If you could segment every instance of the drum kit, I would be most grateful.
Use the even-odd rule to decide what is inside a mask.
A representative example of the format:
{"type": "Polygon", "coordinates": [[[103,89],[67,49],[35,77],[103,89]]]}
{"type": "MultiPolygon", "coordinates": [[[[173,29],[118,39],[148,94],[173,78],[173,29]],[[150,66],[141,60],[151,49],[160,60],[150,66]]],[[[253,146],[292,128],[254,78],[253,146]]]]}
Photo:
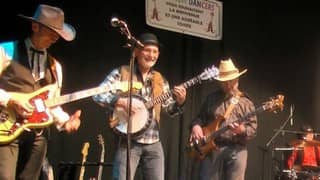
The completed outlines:
{"type": "MultiPolygon", "coordinates": [[[[320,180],[320,166],[310,166],[294,165],[291,169],[285,168],[282,168],[278,169],[278,172],[276,176],[276,179],[285,180],[320,180]]],[[[287,154],[295,150],[296,152],[297,150],[299,155],[300,153],[299,152],[304,150],[305,147],[311,146],[315,147],[316,146],[320,146],[320,141],[316,140],[307,140],[295,139],[287,143],[290,145],[287,147],[277,147],[273,148],[274,151],[278,151],[283,153],[281,154],[287,154]]],[[[305,132],[290,131],[286,131],[288,132],[295,133],[295,134],[299,133],[303,134],[305,132]]],[[[283,158],[282,157],[282,161],[283,161],[288,158],[283,158]]],[[[281,163],[286,164],[286,161],[284,162],[281,163]]],[[[284,167],[286,167],[286,165],[285,164],[284,167]]]]}

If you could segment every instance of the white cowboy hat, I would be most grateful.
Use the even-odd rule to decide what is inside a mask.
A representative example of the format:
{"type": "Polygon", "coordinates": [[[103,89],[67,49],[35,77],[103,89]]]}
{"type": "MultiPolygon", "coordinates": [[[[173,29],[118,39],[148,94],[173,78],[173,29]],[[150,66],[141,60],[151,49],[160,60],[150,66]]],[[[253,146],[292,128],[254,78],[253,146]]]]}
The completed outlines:
{"type": "Polygon", "coordinates": [[[40,4],[35,12],[33,17],[26,16],[22,15],[19,14],[18,16],[41,24],[45,26],[58,33],[61,37],[67,41],[71,41],[75,38],[76,34],[76,31],[73,26],[70,25],[64,22],[64,14],[63,10],[57,7],[50,6],[48,5],[40,4]]]}
{"type": "Polygon", "coordinates": [[[226,60],[221,60],[219,67],[219,74],[217,78],[215,78],[219,81],[227,81],[232,80],[237,78],[246,72],[247,72],[247,69],[243,70],[244,71],[239,72],[239,69],[235,67],[235,66],[230,58],[226,60]]]}

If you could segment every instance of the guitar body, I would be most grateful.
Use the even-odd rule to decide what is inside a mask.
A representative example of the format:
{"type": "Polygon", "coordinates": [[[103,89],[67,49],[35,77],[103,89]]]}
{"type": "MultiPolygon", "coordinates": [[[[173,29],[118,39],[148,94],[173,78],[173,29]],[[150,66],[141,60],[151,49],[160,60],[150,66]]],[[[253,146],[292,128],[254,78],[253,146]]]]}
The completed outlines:
{"type": "MultiPolygon", "coordinates": [[[[195,159],[200,160],[204,159],[207,154],[212,151],[218,149],[214,141],[216,139],[213,137],[211,138],[210,138],[202,140],[197,144],[198,143],[193,143],[188,146],[187,150],[187,154],[190,158],[194,158],[195,159]]],[[[213,132],[217,131],[223,122],[224,121],[225,121],[224,117],[220,116],[219,117],[210,123],[206,126],[202,127],[202,129],[204,137],[209,137],[212,133],[213,132]]]]}
{"type": "Polygon", "coordinates": [[[48,85],[32,93],[16,93],[14,92],[9,94],[16,99],[24,100],[28,100],[30,104],[34,106],[35,109],[31,116],[25,119],[16,114],[14,109],[10,108],[5,108],[0,110],[1,117],[0,118],[0,144],[4,144],[9,143],[18,137],[23,131],[31,129],[43,128],[50,125],[54,122],[50,117],[47,112],[47,108],[44,104],[44,101],[48,99],[51,94],[55,92],[56,88],[56,85],[48,85]]]}
{"type": "MultiPolygon", "coordinates": [[[[30,93],[20,93],[14,92],[8,93],[13,97],[20,100],[27,101],[34,107],[34,111],[32,115],[26,119],[16,115],[15,110],[10,108],[0,108],[0,145],[3,144],[9,143],[18,137],[23,131],[27,130],[47,127],[53,124],[53,120],[48,113],[48,108],[58,106],[70,102],[91,96],[110,91],[128,91],[128,82],[120,82],[122,83],[117,83],[113,89],[111,89],[108,87],[97,87],[79,91],[66,95],[60,96],[60,92],[55,84],[48,85],[34,92],[30,93]]],[[[133,89],[141,89],[142,85],[140,82],[134,82],[132,86],[133,89]]]]}

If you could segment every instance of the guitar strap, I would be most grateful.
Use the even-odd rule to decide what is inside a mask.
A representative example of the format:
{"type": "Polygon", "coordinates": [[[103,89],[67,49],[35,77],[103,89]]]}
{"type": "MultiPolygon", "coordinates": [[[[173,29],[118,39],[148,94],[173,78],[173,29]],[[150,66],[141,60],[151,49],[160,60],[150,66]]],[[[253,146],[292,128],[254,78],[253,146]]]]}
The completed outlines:
{"type": "Polygon", "coordinates": [[[231,113],[235,106],[235,105],[239,103],[239,100],[242,94],[240,91],[239,93],[238,93],[234,96],[232,96],[230,100],[231,102],[227,108],[223,117],[224,117],[225,120],[229,118],[231,113]]]}

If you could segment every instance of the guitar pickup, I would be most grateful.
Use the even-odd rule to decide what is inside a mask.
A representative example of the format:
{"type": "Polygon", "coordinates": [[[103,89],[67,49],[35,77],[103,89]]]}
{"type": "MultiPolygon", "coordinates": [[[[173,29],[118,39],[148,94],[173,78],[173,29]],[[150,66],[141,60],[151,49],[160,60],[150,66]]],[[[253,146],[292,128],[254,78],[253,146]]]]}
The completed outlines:
{"type": "Polygon", "coordinates": [[[42,99],[35,99],[34,102],[35,107],[37,110],[37,112],[44,112],[46,108],[44,103],[42,99]]]}

